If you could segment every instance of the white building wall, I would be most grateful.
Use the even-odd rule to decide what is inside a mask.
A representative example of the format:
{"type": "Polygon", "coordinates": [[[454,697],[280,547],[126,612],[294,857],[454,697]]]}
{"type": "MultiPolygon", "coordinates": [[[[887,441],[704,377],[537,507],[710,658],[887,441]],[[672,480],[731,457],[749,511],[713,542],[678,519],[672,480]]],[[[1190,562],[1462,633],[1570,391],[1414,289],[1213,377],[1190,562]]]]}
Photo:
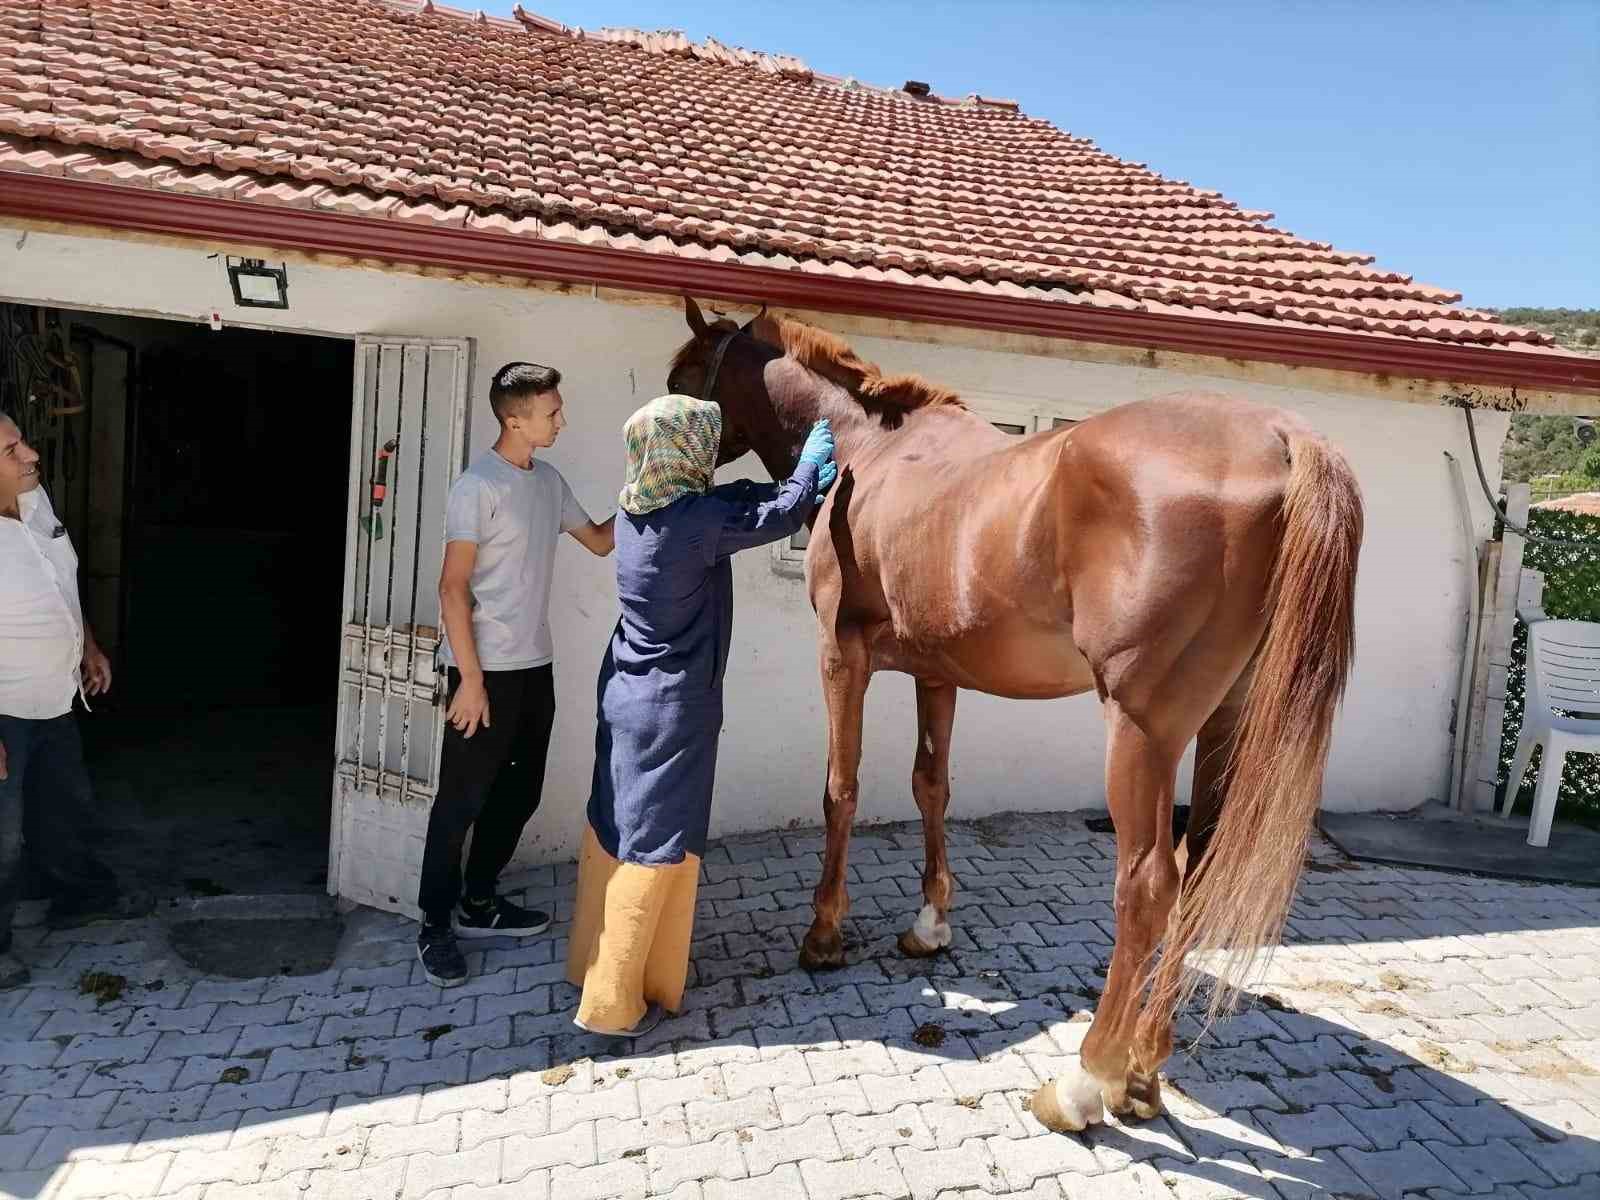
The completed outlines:
{"type": "MultiPolygon", "coordinates": [[[[1460,521],[1443,450],[1471,466],[1461,414],[1453,409],[1139,367],[855,337],[857,350],[891,370],[917,370],[998,410],[1059,401],[1067,415],[1184,388],[1220,389],[1299,412],[1346,451],[1360,477],[1368,507],[1358,597],[1358,657],[1332,754],[1324,802],[1332,809],[1405,809],[1445,793],[1450,749],[1448,730],[1467,606],[1460,521]]],[[[596,518],[611,512],[621,476],[620,426],[633,408],[664,390],[666,362],[687,335],[680,311],[656,304],[597,299],[585,288],[562,294],[331,266],[290,265],[289,311],[235,309],[221,261],[194,249],[0,229],[0,298],[204,320],[214,308],[227,320],[303,331],[473,337],[478,345],[470,438],[474,454],[491,444],[495,426],[485,398],[488,377],[504,361],[527,358],[561,368],[570,426],[550,455],[596,518]]],[[[750,551],[737,562],[738,606],[713,831],[723,833],[817,823],[824,766],[824,716],[816,674],[815,635],[803,581],[776,573],[768,551],[750,551]]],[[[959,703],[954,746],[952,815],[970,818],[1003,811],[1093,807],[1103,805],[1103,731],[1093,696],[1057,702],[1017,702],[964,693],[959,703]]],[[[569,542],[560,551],[553,600],[559,710],[542,812],[532,821],[520,856],[528,862],[571,855],[577,844],[591,771],[596,668],[615,617],[611,567],[569,542]]],[[[914,818],[908,775],[914,748],[912,683],[902,676],[880,676],[868,695],[861,816],[864,821],[914,818]]],[[[1479,412],[1479,435],[1495,474],[1508,417],[1479,412]]],[[[1486,536],[1490,513],[1474,486],[1474,519],[1486,536]]],[[[736,467],[759,477],[763,471],[752,457],[736,467]]],[[[330,623],[339,597],[329,595],[330,623]]]]}

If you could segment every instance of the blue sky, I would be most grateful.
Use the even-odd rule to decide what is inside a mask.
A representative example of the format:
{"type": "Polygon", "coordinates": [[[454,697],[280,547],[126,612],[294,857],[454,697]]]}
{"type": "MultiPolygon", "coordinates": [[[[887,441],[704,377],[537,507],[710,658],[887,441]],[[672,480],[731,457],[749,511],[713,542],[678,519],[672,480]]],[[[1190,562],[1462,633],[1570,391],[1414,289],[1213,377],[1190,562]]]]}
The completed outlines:
{"type": "MultiPolygon", "coordinates": [[[[1374,253],[1381,265],[1463,293],[1468,305],[1600,306],[1600,0],[1328,2],[1221,0],[1190,4],[1165,0],[853,0],[527,0],[526,8],[570,25],[681,29],[691,37],[795,54],[816,69],[892,86],[919,78],[947,96],[974,92],[1019,100],[1025,110],[1170,176],[1218,189],[1247,207],[1273,211],[1280,227],[1345,248],[1374,253]]],[[[512,3],[493,0],[486,11],[509,13],[512,3]]]]}

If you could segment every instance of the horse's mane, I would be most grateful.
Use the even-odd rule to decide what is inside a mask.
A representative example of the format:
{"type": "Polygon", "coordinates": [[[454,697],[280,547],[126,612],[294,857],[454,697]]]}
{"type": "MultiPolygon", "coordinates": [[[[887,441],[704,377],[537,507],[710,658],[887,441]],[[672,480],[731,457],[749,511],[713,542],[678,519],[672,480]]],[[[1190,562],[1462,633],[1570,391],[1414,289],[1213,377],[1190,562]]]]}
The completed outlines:
{"type": "MultiPolygon", "coordinates": [[[[842,338],[826,330],[789,318],[760,316],[749,326],[752,336],[779,349],[806,368],[846,389],[867,409],[880,412],[887,410],[901,413],[919,408],[943,406],[965,407],[957,394],[914,374],[884,375],[878,365],[860,358],[842,338]]],[[[695,352],[698,340],[692,339],[677,351],[672,361],[673,370],[682,365],[695,352]]],[[[711,331],[721,333],[738,331],[738,324],[723,317],[707,326],[711,331]]]]}
{"type": "Polygon", "coordinates": [[[847,389],[868,408],[879,407],[903,410],[942,406],[963,406],[958,394],[914,374],[884,375],[876,364],[860,358],[849,344],[832,332],[789,318],[779,318],[774,321],[757,321],[756,329],[765,324],[775,328],[778,344],[788,356],[814,372],[847,389]]]}

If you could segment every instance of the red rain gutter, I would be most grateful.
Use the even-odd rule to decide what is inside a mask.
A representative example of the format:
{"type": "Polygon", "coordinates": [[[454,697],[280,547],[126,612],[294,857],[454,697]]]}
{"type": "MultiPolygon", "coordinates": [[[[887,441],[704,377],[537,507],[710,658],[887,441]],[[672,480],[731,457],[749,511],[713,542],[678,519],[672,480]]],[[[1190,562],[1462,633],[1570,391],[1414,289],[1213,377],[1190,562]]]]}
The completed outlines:
{"type": "Polygon", "coordinates": [[[834,275],[701,260],[344,214],[226,200],[153,189],[0,171],[0,215],[107,228],[533,278],[934,323],[1210,356],[1457,382],[1575,392],[1600,392],[1600,358],[1546,354],[1164,314],[1095,308],[1086,305],[974,293],[967,290],[842,278],[834,275]]]}

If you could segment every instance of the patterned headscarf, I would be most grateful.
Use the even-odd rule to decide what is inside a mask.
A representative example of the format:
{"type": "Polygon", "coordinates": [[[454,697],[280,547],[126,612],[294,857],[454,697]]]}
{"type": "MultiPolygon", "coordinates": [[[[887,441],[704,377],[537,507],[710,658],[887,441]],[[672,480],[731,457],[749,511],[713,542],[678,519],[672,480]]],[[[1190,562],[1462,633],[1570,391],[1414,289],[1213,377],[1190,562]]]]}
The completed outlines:
{"type": "Polygon", "coordinates": [[[721,442],[722,416],[719,405],[684,395],[669,394],[655,399],[636,411],[624,425],[627,461],[626,482],[619,498],[620,506],[630,514],[641,516],[662,508],[685,495],[704,493],[711,485],[721,442]]]}

